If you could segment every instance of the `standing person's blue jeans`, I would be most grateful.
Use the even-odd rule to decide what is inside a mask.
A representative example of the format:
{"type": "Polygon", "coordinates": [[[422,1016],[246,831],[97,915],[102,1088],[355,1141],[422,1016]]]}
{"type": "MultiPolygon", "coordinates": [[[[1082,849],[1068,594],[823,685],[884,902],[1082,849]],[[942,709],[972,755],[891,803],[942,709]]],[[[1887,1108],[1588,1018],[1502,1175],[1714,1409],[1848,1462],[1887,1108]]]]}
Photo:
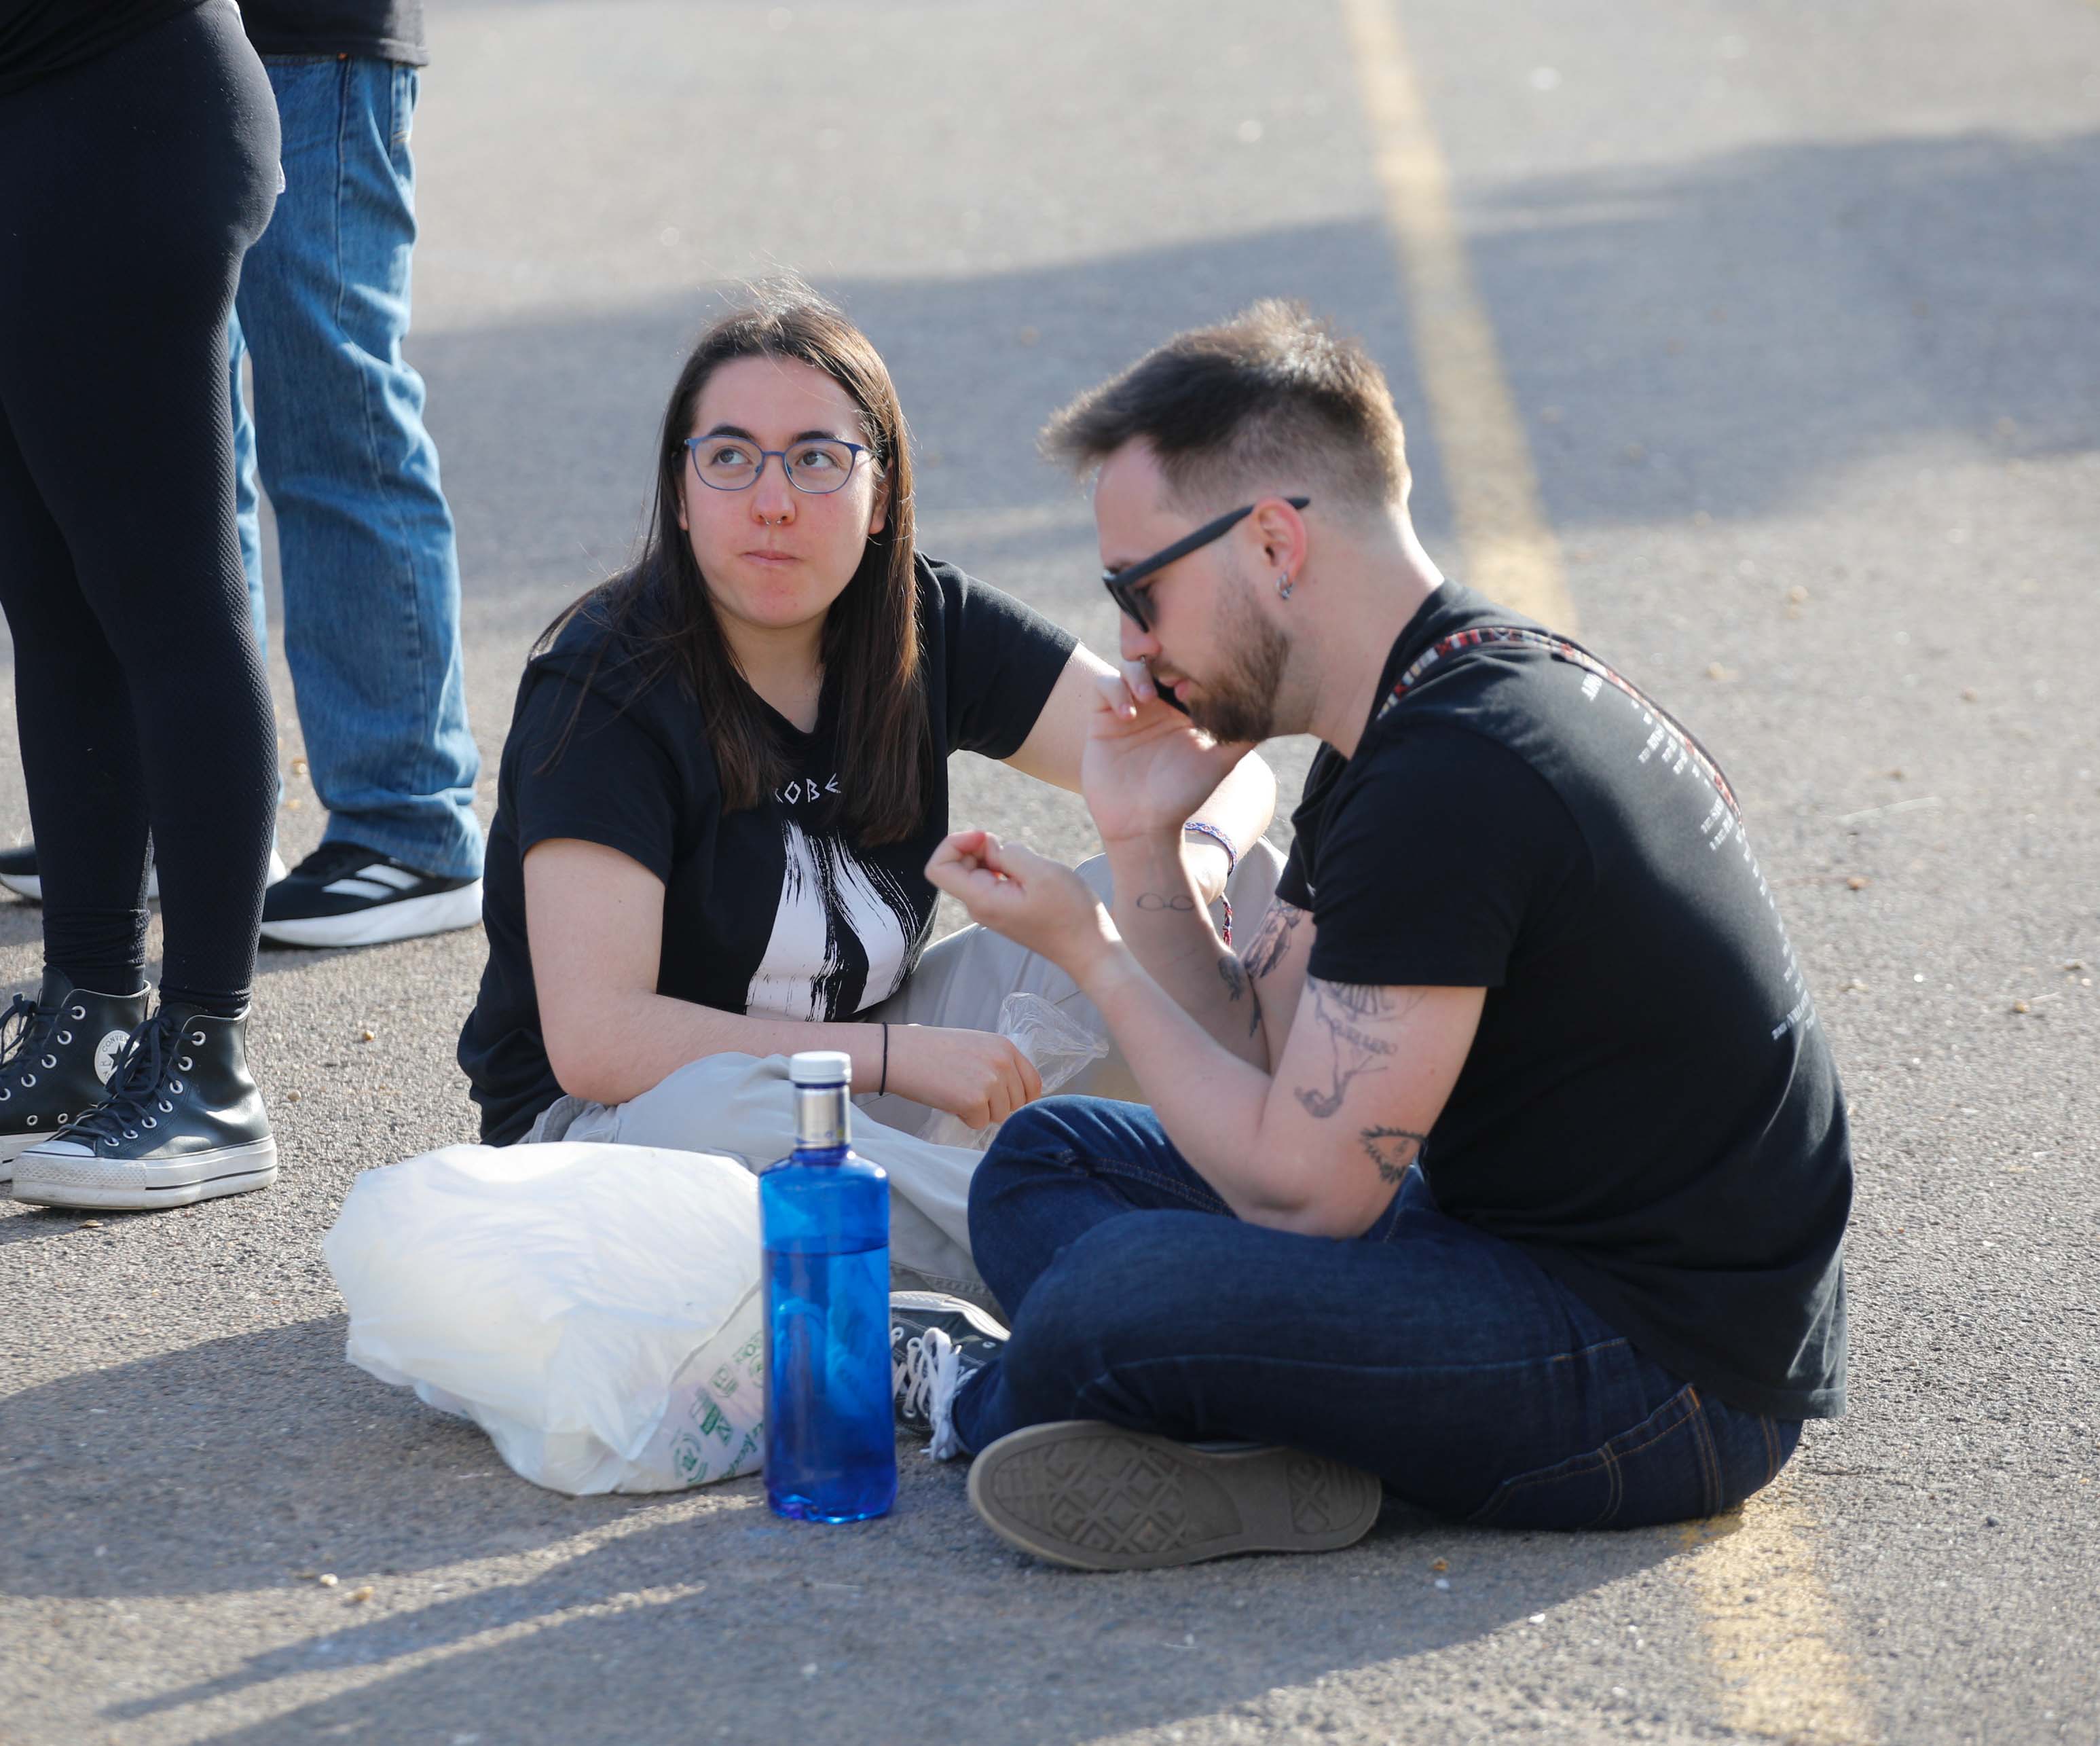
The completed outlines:
{"type": "Polygon", "coordinates": [[[281,123],[285,187],[266,238],[244,262],[232,329],[238,519],[259,641],[265,628],[254,480],[257,466],[276,517],[284,595],[285,642],[313,782],[330,816],[325,840],[355,842],[437,876],[478,877],[483,839],[472,807],[480,759],[466,720],[460,628],[460,585],[452,518],[440,488],[436,449],[423,424],[424,385],[400,351],[409,320],[411,251],[415,236],[409,136],[419,78],[415,69],[375,59],[267,57],[281,123]],[[251,356],[255,418],[251,427],[238,392],[243,343],[251,356]]]}
{"type": "Polygon", "coordinates": [[[1370,1470],[1406,1501],[1487,1525],[1571,1528],[1639,1526],[1713,1515],[1767,1485],[1795,1448],[1801,1424],[1734,1410],[1645,1359],[1518,1248],[1440,1213],[1418,1170],[1410,1170],[1391,1207],[1362,1238],[1339,1241],[1277,1231],[1239,1220],[1176,1151],[1149,1108],[1100,1099],[1055,1098],[1023,1109],[1005,1124],[974,1177],[968,1212],[974,1261],[1012,1318],[1012,1338],[999,1360],[965,1381],[952,1408],[955,1432],[972,1452],[1032,1423],[1089,1418],[1187,1441],[1244,1440],[1290,1446],[1370,1470]]]}

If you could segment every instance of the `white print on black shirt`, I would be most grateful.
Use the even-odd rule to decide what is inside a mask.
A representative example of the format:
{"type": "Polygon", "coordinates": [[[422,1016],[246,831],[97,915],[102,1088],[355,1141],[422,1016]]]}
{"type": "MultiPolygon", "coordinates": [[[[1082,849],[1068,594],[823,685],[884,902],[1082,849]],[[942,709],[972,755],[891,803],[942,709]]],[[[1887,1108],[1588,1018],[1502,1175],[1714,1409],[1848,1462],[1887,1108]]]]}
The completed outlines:
{"type": "Polygon", "coordinates": [[[893,873],[861,862],[836,835],[811,836],[790,820],[783,821],[785,870],[772,933],[748,988],[747,1011],[811,1022],[841,1017],[885,1000],[901,986],[911,966],[911,945],[918,927],[909,894],[893,873]],[[854,1005],[840,1011],[862,962],[866,967],[854,1005]]]}
{"type": "MultiPolygon", "coordinates": [[[[1710,851],[1718,855],[1734,842],[1748,876],[1754,880],[1767,907],[1784,958],[1785,984],[1796,997],[1790,1009],[1772,1025],[1771,1034],[1775,1042],[1795,1028],[1811,1029],[1818,1019],[1793,948],[1779,916],[1776,902],[1750,847],[1745,822],[1728,795],[1710,778],[1705,758],[1697,757],[1681,730],[1621,683],[1618,695],[1640,715],[1640,726],[1650,729],[1635,762],[1656,767],[1674,778],[1690,771],[1712,800],[1698,829],[1710,851]]],[[[1594,673],[1582,687],[1586,701],[1595,701],[1600,688],[1594,673]]]]}
{"type": "Polygon", "coordinates": [[[1606,685],[1639,714],[1648,733],[1635,762],[1645,767],[1662,753],[1657,767],[1674,778],[1689,771],[1712,796],[1712,805],[1699,832],[1717,855],[1732,841],[1739,844],[1741,860],[1764,898],[1784,956],[1786,985],[1798,998],[1771,1029],[1775,1041],[1798,1027],[1805,1031],[1816,1024],[1817,1015],[1773,896],[1751,851],[1739,804],[1720,770],[1688,734],[1628,682],[1592,654],[1566,639],[1529,626],[1485,625],[1454,634],[1427,648],[1401,676],[1377,713],[1379,719],[1398,704],[1427,671],[1445,660],[1476,647],[1514,644],[1542,647],[1558,660],[1584,670],[1582,695],[1586,702],[1596,702],[1606,685]]]}
{"type": "Polygon", "coordinates": [[[814,777],[792,780],[774,792],[775,799],[783,804],[796,804],[815,801],[825,796],[838,796],[840,793],[837,776],[834,773],[821,788],[814,777]]]}

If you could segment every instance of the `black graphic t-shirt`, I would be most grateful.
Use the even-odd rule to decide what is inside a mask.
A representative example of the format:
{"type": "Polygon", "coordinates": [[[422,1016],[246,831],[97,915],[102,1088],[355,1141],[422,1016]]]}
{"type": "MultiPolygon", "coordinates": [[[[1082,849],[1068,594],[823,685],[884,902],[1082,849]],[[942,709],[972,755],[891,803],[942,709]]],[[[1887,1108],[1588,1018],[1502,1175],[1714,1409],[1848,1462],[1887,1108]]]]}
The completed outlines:
{"type": "Polygon", "coordinates": [[[1792,1418],[1843,1411],[1846,1328],[1841,1247],[1853,1185],[1845,1106],[1824,1032],[1724,776],[1677,726],[1602,664],[1457,584],[1445,583],[1419,610],[1393,647],[1370,726],[1350,759],[1323,747],[1312,766],[1279,897],[1311,911],[1317,930],[1308,973],[1327,981],[1487,988],[1477,1038],[1421,1156],[1430,1187],[1446,1213],[1522,1247],[1652,1359],[1740,1408],[1792,1418]]]}
{"type": "Polygon", "coordinates": [[[490,957],[458,1050],[491,1143],[514,1142],[561,1093],[545,1054],[526,933],[523,858],[540,842],[567,838],[607,845],[648,868],[666,886],[657,992],[727,1011],[810,1020],[848,1019],[893,995],[913,969],[929,931],[937,895],[922,869],[948,827],[945,758],[960,749],[1004,759],[1023,744],[1075,646],[1075,639],[1018,601],[950,566],[920,558],[918,565],[922,658],[938,761],[921,825],[903,841],[870,847],[832,828],[839,785],[835,687],[824,686],[815,731],[805,735],[776,714],[770,723],[791,760],[792,776],[756,808],[725,813],[699,705],[674,678],[637,691],[610,659],[592,671],[604,630],[579,616],[524,673],[501,762],[485,875],[484,915],[490,957]]]}

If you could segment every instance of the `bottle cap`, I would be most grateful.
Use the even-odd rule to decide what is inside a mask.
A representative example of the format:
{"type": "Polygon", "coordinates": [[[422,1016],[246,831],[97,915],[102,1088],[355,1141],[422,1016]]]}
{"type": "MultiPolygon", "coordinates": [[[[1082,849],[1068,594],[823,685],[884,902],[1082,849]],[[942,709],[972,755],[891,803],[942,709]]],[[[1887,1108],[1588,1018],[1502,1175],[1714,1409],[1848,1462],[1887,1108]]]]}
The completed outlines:
{"type": "Polygon", "coordinates": [[[796,1085],[827,1086],[850,1083],[851,1057],[841,1051],[803,1051],[792,1055],[790,1062],[790,1079],[796,1085]]]}

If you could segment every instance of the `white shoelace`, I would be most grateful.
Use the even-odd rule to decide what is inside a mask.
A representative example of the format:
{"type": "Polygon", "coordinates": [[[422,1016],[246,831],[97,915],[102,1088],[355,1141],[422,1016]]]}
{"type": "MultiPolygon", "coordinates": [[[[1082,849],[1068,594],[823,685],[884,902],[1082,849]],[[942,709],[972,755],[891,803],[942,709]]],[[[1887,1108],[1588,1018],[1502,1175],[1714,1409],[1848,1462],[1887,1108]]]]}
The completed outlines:
{"type": "Polygon", "coordinates": [[[960,1380],[960,1355],[951,1338],[941,1328],[931,1328],[905,1343],[902,1359],[893,1376],[893,1385],[900,1408],[909,1416],[924,1416],[931,1426],[932,1440],[927,1452],[932,1459],[946,1461],[964,1452],[952,1428],[952,1405],[960,1380]]]}

